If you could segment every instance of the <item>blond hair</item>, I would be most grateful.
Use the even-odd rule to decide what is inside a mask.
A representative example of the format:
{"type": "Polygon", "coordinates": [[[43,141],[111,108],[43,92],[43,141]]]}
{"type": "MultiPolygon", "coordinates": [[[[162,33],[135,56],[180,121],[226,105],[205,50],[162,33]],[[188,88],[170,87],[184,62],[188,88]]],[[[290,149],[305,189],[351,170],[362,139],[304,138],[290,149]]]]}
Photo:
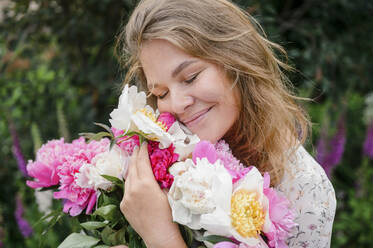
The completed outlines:
{"type": "Polygon", "coordinates": [[[254,18],[227,0],[143,0],[138,4],[125,27],[118,36],[116,49],[118,57],[128,68],[125,79],[123,84],[129,83],[133,80],[140,82],[140,86],[146,90],[146,79],[139,60],[139,54],[143,43],[150,40],[161,39],[168,41],[185,52],[193,56],[221,66],[225,71],[232,82],[232,87],[238,87],[240,94],[240,114],[239,118],[224,138],[229,144],[235,156],[247,165],[255,165],[262,173],[266,171],[270,173],[272,185],[278,184],[282,177],[288,157],[289,151],[304,143],[309,131],[309,123],[307,114],[296,104],[296,100],[303,99],[293,95],[290,82],[281,70],[291,70],[291,67],[276,57],[275,51],[286,58],[286,53],[281,46],[267,40],[263,31],[254,18]]]}

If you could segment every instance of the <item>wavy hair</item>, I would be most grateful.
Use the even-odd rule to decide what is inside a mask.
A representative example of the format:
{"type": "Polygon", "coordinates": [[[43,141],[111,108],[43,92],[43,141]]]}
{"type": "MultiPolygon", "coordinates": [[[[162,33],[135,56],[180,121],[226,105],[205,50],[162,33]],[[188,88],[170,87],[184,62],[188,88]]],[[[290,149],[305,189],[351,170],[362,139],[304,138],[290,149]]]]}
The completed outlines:
{"type": "Polygon", "coordinates": [[[245,164],[256,166],[262,173],[266,171],[270,173],[272,185],[277,185],[280,181],[284,172],[289,154],[305,141],[310,129],[310,124],[307,113],[295,102],[305,99],[296,96],[290,83],[283,71],[292,71],[291,67],[279,58],[287,58],[285,50],[279,45],[268,40],[258,22],[249,14],[227,0],[142,0],[134,10],[126,26],[122,28],[117,38],[116,53],[119,60],[128,69],[124,80],[124,84],[134,81],[144,90],[146,90],[146,79],[139,60],[139,56],[143,42],[158,39],[166,40],[190,55],[210,62],[222,67],[232,83],[232,87],[238,87],[240,94],[240,116],[234,125],[227,133],[224,138],[229,144],[235,156],[245,164]]]}

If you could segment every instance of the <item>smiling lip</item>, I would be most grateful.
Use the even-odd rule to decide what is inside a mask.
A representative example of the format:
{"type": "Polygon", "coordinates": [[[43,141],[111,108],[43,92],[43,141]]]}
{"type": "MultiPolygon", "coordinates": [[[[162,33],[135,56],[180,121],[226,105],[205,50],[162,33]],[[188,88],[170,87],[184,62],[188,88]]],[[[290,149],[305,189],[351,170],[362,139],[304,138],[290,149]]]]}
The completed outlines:
{"type": "Polygon", "coordinates": [[[187,126],[191,126],[197,123],[204,117],[206,113],[210,111],[212,108],[213,107],[209,107],[209,108],[204,110],[200,112],[199,112],[190,118],[185,121],[182,122],[187,126]]]}

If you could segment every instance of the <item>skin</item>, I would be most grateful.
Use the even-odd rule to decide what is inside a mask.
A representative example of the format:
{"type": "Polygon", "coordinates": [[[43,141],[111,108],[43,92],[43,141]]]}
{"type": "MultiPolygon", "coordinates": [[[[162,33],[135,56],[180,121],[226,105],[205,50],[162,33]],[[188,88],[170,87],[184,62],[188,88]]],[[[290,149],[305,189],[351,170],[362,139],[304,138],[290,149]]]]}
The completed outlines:
{"type": "Polygon", "coordinates": [[[160,188],[154,177],[150,164],[146,142],[141,145],[140,149],[136,149],[133,153],[130,161],[128,174],[125,183],[125,191],[124,196],[120,205],[120,209],[127,219],[130,224],[143,239],[147,247],[186,247],[178,228],[177,224],[172,222],[172,217],[171,210],[168,203],[167,196],[160,188]]]}
{"type": "Polygon", "coordinates": [[[229,129],[237,119],[239,114],[239,107],[237,103],[239,98],[239,94],[237,88],[233,88],[223,69],[217,65],[208,62],[204,60],[193,57],[165,40],[153,40],[144,43],[140,55],[140,59],[147,81],[148,87],[152,93],[157,97],[157,106],[160,112],[170,112],[181,122],[185,124],[191,131],[199,136],[203,140],[207,140],[213,143],[217,142],[229,129]]]}
{"type": "MultiPolygon", "coordinates": [[[[140,59],[151,93],[157,96],[157,104],[160,112],[170,112],[203,140],[207,140],[214,143],[221,139],[238,118],[239,112],[238,102],[239,97],[238,90],[231,87],[231,83],[224,72],[219,66],[191,56],[165,40],[152,40],[144,43],[140,55],[140,59]]],[[[140,149],[135,151],[131,158],[128,175],[125,181],[125,189],[124,196],[120,205],[120,209],[131,225],[145,241],[147,247],[186,247],[178,228],[177,224],[173,223],[171,211],[165,192],[161,190],[152,173],[146,145],[142,145],[140,149]]],[[[126,246],[115,246],[121,248],[126,246]]]]}

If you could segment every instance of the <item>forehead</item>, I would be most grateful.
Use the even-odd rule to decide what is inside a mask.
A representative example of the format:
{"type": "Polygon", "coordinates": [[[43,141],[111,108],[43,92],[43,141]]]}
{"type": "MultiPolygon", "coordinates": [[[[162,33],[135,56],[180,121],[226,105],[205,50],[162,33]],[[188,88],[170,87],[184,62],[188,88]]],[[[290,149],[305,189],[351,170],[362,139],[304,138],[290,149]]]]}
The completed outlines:
{"type": "Polygon", "coordinates": [[[165,40],[151,40],[144,43],[140,51],[140,56],[139,56],[141,65],[148,83],[149,84],[154,84],[160,81],[166,81],[173,77],[182,69],[192,63],[200,60],[188,54],[179,48],[169,42],[165,40]]]}

